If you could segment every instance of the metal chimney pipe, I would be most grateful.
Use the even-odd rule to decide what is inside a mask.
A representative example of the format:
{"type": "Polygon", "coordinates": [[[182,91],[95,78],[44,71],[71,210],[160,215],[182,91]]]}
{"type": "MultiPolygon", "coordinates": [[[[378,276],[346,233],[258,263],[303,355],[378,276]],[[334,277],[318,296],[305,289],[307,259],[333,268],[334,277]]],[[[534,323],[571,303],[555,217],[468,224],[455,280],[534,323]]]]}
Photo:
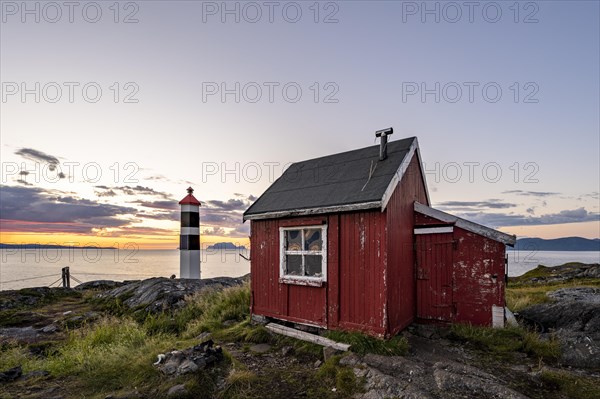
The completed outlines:
{"type": "Polygon", "coordinates": [[[387,144],[388,140],[387,136],[393,134],[393,129],[391,126],[390,128],[377,131],[376,132],[376,137],[380,137],[380,151],[379,160],[385,160],[387,157],[387,144]]]}

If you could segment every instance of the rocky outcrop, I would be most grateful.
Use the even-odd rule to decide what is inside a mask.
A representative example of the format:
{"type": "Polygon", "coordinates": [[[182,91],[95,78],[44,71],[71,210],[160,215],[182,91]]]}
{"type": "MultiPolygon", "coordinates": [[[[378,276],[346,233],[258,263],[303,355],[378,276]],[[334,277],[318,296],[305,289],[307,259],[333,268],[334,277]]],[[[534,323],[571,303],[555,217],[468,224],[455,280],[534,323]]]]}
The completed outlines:
{"type": "Polygon", "coordinates": [[[0,311],[23,308],[29,308],[39,306],[43,304],[51,302],[58,298],[69,296],[80,296],[81,294],[76,292],[72,289],[66,288],[35,287],[16,290],[0,291],[0,311]]]}
{"type": "Polygon", "coordinates": [[[547,303],[534,305],[521,311],[520,316],[526,319],[544,327],[548,334],[553,334],[560,340],[562,352],[561,361],[567,365],[579,367],[600,368],[600,322],[600,288],[578,287],[574,288],[564,288],[547,293],[551,301],[547,303]]]}
{"type": "Polygon", "coordinates": [[[438,361],[431,365],[399,356],[385,356],[370,354],[361,357],[355,354],[351,354],[340,359],[340,365],[351,367],[358,378],[363,378],[365,383],[365,392],[355,397],[366,399],[381,399],[393,397],[404,398],[502,398],[523,399],[527,397],[507,387],[497,377],[470,366],[451,361],[438,361]]]}
{"type": "Polygon", "coordinates": [[[96,280],[92,281],[85,282],[80,284],[75,287],[76,290],[104,290],[111,289],[125,285],[131,282],[123,281],[123,282],[108,280],[96,280]]]}
{"type": "Polygon", "coordinates": [[[153,278],[141,281],[133,282],[96,295],[96,298],[103,300],[119,300],[122,304],[131,309],[138,311],[146,311],[152,313],[159,313],[164,311],[178,309],[184,306],[187,297],[194,294],[207,289],[222,289],[240,285],[249,280],[249,275],[238,278],[222,277],[201,280],[181,279],[153,278]]]}
{"type": "Polygon", "coordinates": [[[214,346],[213,340],[209,340],[200,344],[182,351],[176,350],[163,354],[159,354],[157,362],[153,364],[166,376],[175,377],[196,372],[214,364],[223,359],[222,347],[214,346]]]}
{"type": "Polygon", "coordinates": [[[534,269],[526,273],[521,276],[509,278],[509,283],[530,284],[545,284],[550,283],[565,282],[576,279],[595,278],[600,278],[600,263],[588,264],[573,262],[558,266],[549,267],[541,265],[534,269]]]}

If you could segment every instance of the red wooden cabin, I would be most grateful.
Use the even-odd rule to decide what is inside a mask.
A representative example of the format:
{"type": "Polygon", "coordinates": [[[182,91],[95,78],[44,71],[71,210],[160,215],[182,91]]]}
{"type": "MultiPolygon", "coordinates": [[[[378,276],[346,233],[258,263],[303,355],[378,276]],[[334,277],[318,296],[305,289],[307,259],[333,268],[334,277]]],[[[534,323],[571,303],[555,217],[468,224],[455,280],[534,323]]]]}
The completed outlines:
{"type": "Polygon", "coordinates": [[[244,220],[251,220],[251,236],[252,314],[327,329],[356,330],[383,337],[393,335],[418,319],[492,325],[492,310],[504,321],[505,244],[514,245],[514,237],[455,217],[431,208],[417,141],[415,137],[386,143],[391,130],[382,133],[382,144],[293,164],[244,214],[244,220]]]}

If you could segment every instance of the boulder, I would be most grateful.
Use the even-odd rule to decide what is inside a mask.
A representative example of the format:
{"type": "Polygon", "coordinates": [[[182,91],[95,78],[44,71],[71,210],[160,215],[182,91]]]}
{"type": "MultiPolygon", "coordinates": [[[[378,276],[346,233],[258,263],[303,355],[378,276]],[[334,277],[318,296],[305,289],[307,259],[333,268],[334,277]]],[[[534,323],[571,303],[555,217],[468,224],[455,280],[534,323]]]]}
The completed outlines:
{"type": "Polygon", "coordinates": [[[13,381],[19,378],[22,374],[22,370],[21,366],[17,366],[2,372],[0,372],[0,383],[8,382],[13,381]]]}
{"type": "Polygon", "coordinates": [[[445,361],[439,361],[431,365],[400,356],[385,356],[369,354],[362,357],[352,353],[340,359],[340,365],[352,368],[356,377],[364,379],[365,383],[365,392],[356,396],[363,399],[381,399],[393,397],[404,398],[500,398],[527,399],[525,396],[507,387],[504,382],[492,375],[476,368],[449,360],[445,361]]]}
{"type": "Polygon", "coordinates": [[[552,301],[547,303],[537,304],[522,310],[519,315],[526,319],[544,327],[548,334],[554,334],[559,340],[561,344],[561,361],[567,365],[579,367],[600,368],[600,357],[596,355],[600,350],[600,288],[575,287],[573,288],[564,288],[549,292],[548,296],[552,301]]]}
{"type": "Polygon", "coordinates": [[[182,351],[175,350],[165,354],[158,354],[158,360],[154,365],[164,374],[171,377],[175,377],[196,372],[216,363],[223,359],[222,349],[218,346],[213,347],[214,343],[210,340],[182,351]]]}
{"type": "Polygon", "coordinates": [[[196,280],[192,279],[181,279],[153,278],[141,281],[132,282],[117,288],[97,294],[95,297],[101,300],[120,300],[122,304],[131,309],[146,311],[152,313],[159,313],[164,311],[177,309],[183,307],[187,297],[207,289],[222,289],[240,285],[249,280],[249,274],[240,278],[222,277],[207,279],[196,280]]]}

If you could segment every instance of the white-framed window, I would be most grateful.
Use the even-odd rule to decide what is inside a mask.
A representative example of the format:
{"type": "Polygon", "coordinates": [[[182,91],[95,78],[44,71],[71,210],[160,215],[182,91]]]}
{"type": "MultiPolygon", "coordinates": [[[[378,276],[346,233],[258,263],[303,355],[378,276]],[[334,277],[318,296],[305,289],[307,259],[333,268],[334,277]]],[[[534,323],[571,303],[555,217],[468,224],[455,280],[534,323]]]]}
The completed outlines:
{"type": "Polygon", "coordinates": [[[327,225],[312,226],[280,227],[280,282],[296,284],[315,285],[320,286],[323,282],[327,281],[327,225]]]}

